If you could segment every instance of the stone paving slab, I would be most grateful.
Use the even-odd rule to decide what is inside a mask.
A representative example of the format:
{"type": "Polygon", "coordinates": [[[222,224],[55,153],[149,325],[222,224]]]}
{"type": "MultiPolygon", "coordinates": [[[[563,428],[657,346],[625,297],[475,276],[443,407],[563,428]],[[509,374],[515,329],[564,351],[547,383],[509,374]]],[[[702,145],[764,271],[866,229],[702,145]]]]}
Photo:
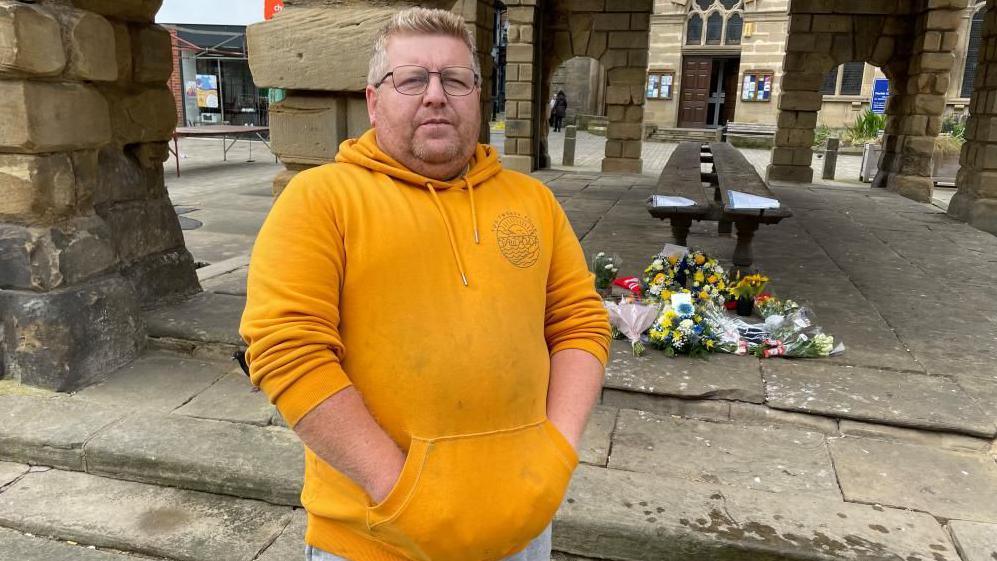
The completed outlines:
{"type": "Polygon", "coordinates": [[[623,391],[610,388],[603,390],[601,404],[624,409],[633,409],[657,414],[712,421],[730,421],[731,402],[719,400],[703,400],[683,399],[637,392],[623,391]]]}
{"type": "Polygon", "coordinates": [[[578,454],[581,462],[604,467],[608,461],[612,437],[616,424],[618,408],[596,405],[593,409],[579,445],[578,454]]]}
{"type": "Polygon", "coordinates": [[[992,561],[997,560],[997,525],[963,521],[950,521],[949,528],[958,551],[962,557],[963,561],[992,561]]]}
{"type": "Polygon", "coordinates": [[[988,522],[997,522],[997,465],[989,454],[956,452],[917,445],[858,438],[842,438],[831,441],[830,450],[845,500],[925,511],[937,517],[988,522]]]}
{"type": "Polygon", "coordinates": [[[219,420],[265,426],[270,424],[274,409],[264,394],[256,389],[240,369],[237,367],[175,411],[175,413],[192,417],[219,420]]]}
{"type": "Polygon", "coordinates": [[[299,506],[304,464],[303,446],[291,430],[276,427],[262,428],[251,425],[196,419],[175,415],[142,414],[134,416],[96,436],[86,446],[87,472],[138,481],[170,485],[183,488],[253,498],[291,506],[299,506]]]}
{"type": "Polygon", "coordinates": [[[74,394],[77,399],[96,403],[115,404],[130,408],[158,411],[170,411],[186,403],[216,382],[231,368],[231,363],[201,360],[172,353],[154,352],[143,356],[112,374],[103,382],[74,394]]]}
{"type": "Polygon", "coordinates": [[[245,303],[245,297],[207,292],[198,295],[180,304],[159,309],[146,314],[149,336],[154,337],[166,337],[207,342],[225,343],[235,345],[245,345],[238,333],[238,328],[245,303]]]}
{"type": "Polygon", "coordinates": [[[757,358],[722,354],[711,355],[708,359],[691,359],[687,357],[671,358],[651,348],[641,357],[634,357],[629,342],[613,340],[610,359],[607,367],[605,387],[630,391],[687,398],[709,399],[724,399],[760,403],[765,399],[759,362],[757,358]]]}
{"type": "Polygon", "coordinates": [[[799,362],[780,360],[769,360],[761,365],[766,385],[766,402],[770,407],[885,424],[959,433],[992,438],[997,431],[992,421],[978,409],[967,394],[954,382],[947,378],[918,374],[825,364],[817,360],[799,362]]]}
{"type": "Polygon", "coordinates": [[[50,466],[76,470],[83,470],[83,444],[99,431],[123,418],[127,411],[114,405],[91,404],[68,398],[55,398],[20,396],[0,396],[0,460],[50,466]]]}
{"type": "Polygon", "coordinates": [[[0,488],[1,488],[9,484],[27,472],[30,468],[28,465],[16,463],[0,461],[0,488]]]}
{"type": "Polygon", "coordinates": [[[991,420],[995,424],[997,424],[997,380],[992,380],[982,379],[974,376],[960,375],[956,374],[955,378],[957,382],[971,397],[976,404],[991,420]]]}
{"type": "Polygon", "coordinates": [[[208,292],[245,297],[247,284],[248,268],[241,268],[241,269],[220,275],[206,280],[201,283],[203,289],[208,292]]]}
{"type": "Polygon", "coordinates": [[[95,550],[85,546],[75,545],[69,543],[26,535],[16,531],[0,528],[0,559],[7,561],[140,561],[140,558],[115,552],[95,550]]]}
{"type": "Polygon", "coordinates": [[[956,451],[969,452],[987,452],[991,447],[991,441],[984,439],[957,434],[903,428],[885,425],[846,420],[840,420],[839,425],[841,435],[869,438],[921,445],[956,451]]]}
{"type": "Polygon", "coordinates": [[[292,514],[290,523],[286,526],[279,536],[255,561],[297,561],[304,559],[305,535],[307,523],[307,517],[304,510],[296,509],[292,514]]]}
{"type": "Polygon", "coordinates": [[[609,468],[687,479],[692,481],[787,494],[811,493],[841,499],[823,434],[784,427],[747,426],[664,417],[633,410],[620,410],[609,468]]]}
{"type": "Polygon", "coordinates": [[[730,406],[730,420],[735,423],[748,424],[761,424],[769,426],[788,426],[821,433],[827,435],[839,435],[838,420],[817,415],[778,410],[762,405],[748,403],[732,402],[730,406]]]}
{"type": "Polygon", "coordinates": [[[852,504],[812,495],[784,495],[698,483],[644,474],[583,466],[578,469],[554,523],[554,548],[569,554],[623,560],[687,561],[691,559],[820,560],[905,561],[960,561],[949,538],[935,520],[926,514],[852,504]]]}
{"type": "Polygon", "coordinates": [[[52,470],[44,473],[33,473],[0,493],[0,525],[25,532],[125,551],[186,561],[244,561],[252,558],[284,528],[292,509],[257,501],[104,478],[82,473],[52,470]]]}

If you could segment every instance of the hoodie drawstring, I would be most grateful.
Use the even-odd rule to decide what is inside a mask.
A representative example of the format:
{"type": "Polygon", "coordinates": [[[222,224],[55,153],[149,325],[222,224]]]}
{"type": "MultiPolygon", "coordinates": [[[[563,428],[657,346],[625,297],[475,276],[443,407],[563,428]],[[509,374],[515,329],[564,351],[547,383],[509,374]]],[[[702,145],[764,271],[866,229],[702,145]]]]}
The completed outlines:
{"type": "MultiPolygon", "coordinates": [[[[460,255],[457,247],[453,230],[442,204],[437,194],[435,189],[431,183],[427,182],[426,185],[437,208],[444,223],[445,228],[447,232],[448,238],[455,261],[463,283],[466,288],[469,285],[462,259],[460,255]]],[[[472,215],[474,214],[473,199],[473,194],[472,197],[472,215]]]]}
{"type": "Polygon", "coordinates": [[[465,175],[464,179],[469,195],[471,215],[473,227],[473,237],[476,244],[480,244],[480,239],[474,197],[473,185],[465,175]]]}

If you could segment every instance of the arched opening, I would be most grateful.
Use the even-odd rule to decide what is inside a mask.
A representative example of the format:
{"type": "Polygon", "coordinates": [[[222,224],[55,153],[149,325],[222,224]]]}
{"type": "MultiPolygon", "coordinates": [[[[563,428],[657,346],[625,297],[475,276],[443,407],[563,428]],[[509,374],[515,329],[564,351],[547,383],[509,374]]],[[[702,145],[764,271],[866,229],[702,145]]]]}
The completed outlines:
{"type": "Polygon", "coordinates": [[[608,125],[605,102],[606,88],[606,70],[598,60],[587,56],[576,56],[559,64],[550,75],[548,82],[543,128],[545,141],[541,144],[546,147],[548,167],[555,168],[598,170],[605,153],[606,132],[608,125]],[[574,126],[576,130],[573,158],[565,165],[564,153],[565,143],[565,126],[574,126]]]}

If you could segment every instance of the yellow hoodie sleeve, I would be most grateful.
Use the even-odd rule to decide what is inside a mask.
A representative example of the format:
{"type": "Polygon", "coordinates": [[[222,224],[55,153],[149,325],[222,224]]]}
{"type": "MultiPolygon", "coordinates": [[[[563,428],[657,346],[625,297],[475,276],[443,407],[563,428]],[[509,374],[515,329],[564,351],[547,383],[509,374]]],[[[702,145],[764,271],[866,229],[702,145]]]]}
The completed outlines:
{"type": "Polygon", "coordinates": [[[260,387],[292,427],[307,413],[324,400],[352,384],[339,363],[345,353],[339,331],[339,303],[345,260],[343,236],[329,197],[323,191],[324,185],[315,181],[316,175],[304,171],[295,177],[274,204],[256,240],[249,267],[246,307],[241,320],[240,333],[248,345],[247,355],[252,383],[260,387]]]}
{"type": "Polygon", "coordinates": [[[608,360],[610,329],[607,312],[594,287],[594,276],[589,270],[581,247],[562,208],[551,194],[551,203],[553,207],[553,243],[551,263],[548,275],[545,320],[545,337],[551,355],[565,349],[580,349],[592,354],[605,366],[608,360]]]}

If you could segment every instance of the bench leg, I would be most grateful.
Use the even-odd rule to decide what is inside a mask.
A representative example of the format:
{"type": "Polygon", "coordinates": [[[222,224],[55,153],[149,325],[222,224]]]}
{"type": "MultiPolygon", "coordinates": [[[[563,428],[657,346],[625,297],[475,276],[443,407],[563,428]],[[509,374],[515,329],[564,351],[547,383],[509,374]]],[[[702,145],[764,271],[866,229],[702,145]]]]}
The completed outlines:
{"type": "Polygon", "coordinates": [[[745,270],[751,267],[753,260],[751,245],[755,231],[758,229],[758,223],[754,221],[742,221],[740,220],[736,222],[737,232],[737,238],[732,260],[737,269],[745,270]]]}
{"type": "Polygon", "coordinates": [[[718,226],[717,231],[719,236],[724,237],[731,237],[732,233],[732,223],[730,220],[720,219],[718,222],[718,226]]]}
{"type": "Polygon", "coordinates": [[[678,246],[687,246],[687,239],[690,229],[692,221],[692,218],[671,218],[670,222],[672,233],[678,246]]]}

